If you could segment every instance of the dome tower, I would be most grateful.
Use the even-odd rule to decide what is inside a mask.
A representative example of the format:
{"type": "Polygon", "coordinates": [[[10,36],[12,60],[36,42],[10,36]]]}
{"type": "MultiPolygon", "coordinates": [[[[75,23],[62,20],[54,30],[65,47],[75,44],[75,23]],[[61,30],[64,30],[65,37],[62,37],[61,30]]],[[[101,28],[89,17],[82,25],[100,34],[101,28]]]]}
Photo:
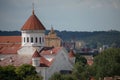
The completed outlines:
{"type": "Polygon", "coordinates": [[[31,46],[40,47],[44,47],[45,43],[45,28],[41,22],[37,17],[34,12],[34,10],[33,8],[32,14],[25,23],[21,29],[22,37],[22,46],[31,46]]]}

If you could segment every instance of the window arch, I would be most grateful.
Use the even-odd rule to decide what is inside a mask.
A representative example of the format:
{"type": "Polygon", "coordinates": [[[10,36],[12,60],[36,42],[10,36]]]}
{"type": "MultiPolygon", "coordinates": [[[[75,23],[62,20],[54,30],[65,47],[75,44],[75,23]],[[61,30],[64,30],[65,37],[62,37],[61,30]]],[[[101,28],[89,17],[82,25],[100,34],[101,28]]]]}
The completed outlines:
{"type": "Polygon", "coordinates": [[[33,43],[33,37],[31,37],[31,43],[33,43]]]}
{"type": "Polygon", "coordinates": [[[41,37],[39,37],[39,43],[41,43],[41,37]]]}
{"type": "Polygon", "coordinates": [[[44,42],[44,37],[42,37],[42,42],[44,42]]]}
{"type": "Polygon", "coordinates": [[[25,36],[24,38],[24,43],[25,41],[25,36]]]}
{"type": "Polygon", "coordinates": [[[35,39],[36,44],[38,41],[37,40],[37,36],[35,39]]]}
{"type": "Polygon", "coordinates": [[[29,42],[29,37],[27,37],[27,42],[29,42]]]}

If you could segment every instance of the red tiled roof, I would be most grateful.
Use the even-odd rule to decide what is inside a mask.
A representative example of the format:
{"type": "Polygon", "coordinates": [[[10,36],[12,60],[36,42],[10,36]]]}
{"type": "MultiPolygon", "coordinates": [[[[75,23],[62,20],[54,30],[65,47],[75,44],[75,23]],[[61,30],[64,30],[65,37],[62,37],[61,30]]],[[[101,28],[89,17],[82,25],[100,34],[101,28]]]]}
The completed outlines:
{"type": "Polygon", "coordinates": [[[21,43],[21,36],[0,36],[0,43],[21,43]]]}
{"type": "Polygon", "coordinates": [[[58,52],[62,47],[56,47],[54,48],[49,50],[45,50],[41,51],[41,55],[48,55],[57,54],[58,52]]]}
{"type": "MultiPolygon", "coordinates": [[[[23,64],[31,64],[32,62],[31,63],[32,59],[31,57],[16,55],[18,54],[13,54],[11,55],[0,55],[1,56],[0,60],[1,59],[3,58],[4,59],[0,61],[0,66],[5,66],[10,65],[19,66],[23,64]],[[11,61],[12,58],[12,63],[11,61]]],[[[46,60],[44,57],[41,57],[40,60],[40,66],[43,67],[48,67],[53,63],[54,59],[51,61],[46,60]]]]}
{"type": "Polygon", "coordinates": [[[21,44],[13,44],[11,47],[9,43],[9,45],[6,44],[2,45],[4,46],[0,45],[0,54],[17,54],[17,50],[20,48],[21,44]]]}
{"type": "Polygon", "coordinates": [[[70,50],[69,55],[70,58],[75,57],[75,52],[74,54],[73,50],[70,50]]]}
{"type": "Polygon", "coordinates": [[[0,55],[2,59],[3,58],[4,59],[0,61],[0,66],[5,66],[10,65],[19,66],[23,64],[30,64],[31,58],[31,57],[22,56],[15,54],[11,54],[13,55],[0,55]],[[12,62],[11,60],[12,58],[12,62]]]}
{"type": "Polygon", "coordinates": [[[37,50],[36,50],[33,55],[32,58],[41,57],[37,50]]]}
{"type": "Polygon", "coordinates": [[[33,11],[33,14],[30,16],[21,29],[22,30],[45,30],[45,27],[43,25],[34,13],[33,11]]]}
{"type": "Polygon", "coordinates": [[[43,67],[48,67],[53,63],[54,59],[51,61],[46,60],[44,57],[41,57],[40,60],[40,66],[43,67]]]}
{"type": "Polygon", "coordinates": [[[21,44],[21,36],[0,36],[0,54],[16,54],[18,49],[20,48],[21,44]]]}

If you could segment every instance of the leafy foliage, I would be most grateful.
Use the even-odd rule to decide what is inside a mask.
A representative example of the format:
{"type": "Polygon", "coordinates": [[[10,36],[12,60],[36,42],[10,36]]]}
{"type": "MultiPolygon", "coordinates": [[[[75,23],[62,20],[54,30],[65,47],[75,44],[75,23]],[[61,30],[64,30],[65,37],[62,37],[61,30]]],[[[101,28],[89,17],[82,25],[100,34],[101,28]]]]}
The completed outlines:
{"type": "Polygon", "coordinates": [[[55,73],[51,76],[49,80],[76,80],[76,77],[72,76],[74,75],[68,74],[63,74],[65,75],[55,72],[57,73],[55,73]]]}
{"type": "Polygon", "coordinates": [[[33,66],[26,64],[21,65],[23,66],[15,67],[11,65],[6,66],[2,67],[0,65],[0,80],[42,80],[42,77],[37,75],[37,74],[35,70],[35,66],[34,68],[33,66]]]}
{"type": "Polygon", "coordinates": [[[23,79],[25,80],[43,80],[42,76],[32,75],[31,76],[27,76],[27,77],[23,79]]]}
{"type": "Polygon", "coordinates": [[[49,80],[63,80],[62,75],[61,74],[56,72],[57,73],[55,73],[51,76],[49,80]]]}
{"type": "Polygon", "coordinates": [[[80,54],[76,54],[76,56],[75,63],[80,62],[82,62],[85,66],[87,63],[87,59],[86,61],[85,57],[81,56],[80,54]]]}
{"type": "Polygon", "coordinates": [[[16,79],[16,74],[14,70],[16,69],[14,66],[10,65],[4,67],[0,67],[0,80],[4,80],[2,79],[7,80],[12,80],[16,79]]]}
{"type": "Polygon", "coordinates": [[[75,65],[73,70],[73,74],[71,74],[77,77],[77,79],[86,80],[92,77],[96,78],[97,80],[101,77],[102,78],[107,77],[120,76],[120,70],[119,72],[120,68],[120,48],[115,48],[113,49],[108,49],[101,53],[97,56],[95,56],[94,60],[94,64],[91,66],[90,66],[86,64],[84,64],[84,62],[79,59],[78,60],[75,65]]]}
{"type": "Polygon", "coordinates": [[[120,70],[119,72],[120,68],[120,49],[119,48],[117,49],[109,49],[107,50],[95,57],[94,64],[93,66],[95,70],[96,76],[95,74],[96,78],[101,77],[102,78],[107,76],[111,76],[120,75],[120,70]]]}
{"type": "Polygon", "coordinates": [[[84,63],[80,62],[79,63],[77,62],[74,67],[72,75],[73,75],[78,79],[82,80],[86,80],[89,79],[92,74],[92,71],[91,73],[89,68],[89,67],[91,67],[86,64],[86,66],[84,63]]]}
{"type": "Polygon", "coordinates": [[[35,67],[32,66],[27,64],[23,64],[23,65],[19,67],[15,70],[17,75],[18,75],[19,78],[25,78],[26,76],[35,75],[36,74],[35,67]]]}

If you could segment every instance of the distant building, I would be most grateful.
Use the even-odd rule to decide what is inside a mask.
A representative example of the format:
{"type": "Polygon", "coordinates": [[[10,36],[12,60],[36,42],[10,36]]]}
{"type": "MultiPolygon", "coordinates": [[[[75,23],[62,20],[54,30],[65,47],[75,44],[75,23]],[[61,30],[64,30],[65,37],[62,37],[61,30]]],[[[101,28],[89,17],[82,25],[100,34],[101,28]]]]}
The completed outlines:
{"type": "Polygon", "coordinates": [[[109,48],[111,48],[107,45],[103,45],[103,46],[99,48],[99,51],[100,53],[105,50],[109,48]]]}
{"type": "Polygon", "coordinates": [[[62,41],[60,37],[58,37],[53,28],[52,26],[50,33],[49,31],[48,35],[45,36],[45,43],[47,47],[60,47],[62,43],[62,41]]]}
{"type": "Polygon", "coordinates": [[[75,49],[79,50],[80,49],[85,46],[85,42],[83,41],[75,41],[75,49]]]}
{"type": "Polygon", "coordinates": [[[21,29],[22,36],[5,36],[7,37],[0,36],[0,66],[4,66],[9,65],[19,66],[23,64],[30,64],[34,66],[35,67],[38,74],[43,76],[43,80],[48,80],[51,76],[52,75],[56,72],[62,72],[66,73],[71,72],[74,63],[75,57],[74,55],[70,56],[68,55],[73,54],[70,52],[69,54],[67,51],[64,47],[60,47],[60,40],[56,35],[53,29],[51,31],[47,36],[46,38],[45,35],[45,28],[34,13],[34,9],[32,13],[32,14],[29,18],[25,23],[21,29]],[[46,46],[45,44],[46,42],[46,41],[51,43],[46,46]],[[52,39],[56,42],[49,41],[48,39],[52,39]],[[55,37],[55,40],[54,39],[55,37]]]}
{"type": "Polygon", "coordinates": [[[62,43],[63,48],[64,47],[69,51],[71,49],[75,49],[75,42],[73,41],[65,41],[63,42],[62,43]]]}

